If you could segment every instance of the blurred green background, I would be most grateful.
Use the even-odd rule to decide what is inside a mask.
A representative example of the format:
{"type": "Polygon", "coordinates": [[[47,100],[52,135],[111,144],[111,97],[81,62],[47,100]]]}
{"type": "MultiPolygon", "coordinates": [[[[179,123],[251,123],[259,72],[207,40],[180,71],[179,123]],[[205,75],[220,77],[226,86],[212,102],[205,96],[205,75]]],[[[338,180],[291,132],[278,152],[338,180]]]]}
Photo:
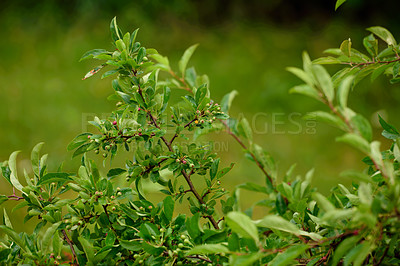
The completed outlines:
{"type": "MultiPolygon", "coordinates": [[[[72,153],[66,151],[67,144],[78,134],[87,130],[86,120],[94,115],[102,116],[112,111],[115,103],[109,102],[105,99],[111,92],[110,79],[102,80],[97,76],[82,82],[82,78],[96,62],[78,62],[81,55],[88,50],[96,48],[112,49],[108,29],[111,18],[117,15],[119,25],[125,32],[140,27],[138,40],[146,47],[155,47],[162,55],[167,55],[174,67],[185,49],[195,43],[201,43],[190,64],[195,66],[198,73],[208,74],[211,81],[212,98],[218,100],[233,89],[239,92],[231,112],[233,116],[246,116],[256,132],[256,141],[269,151],[278,163],[281,177],[292,163],[297,163],[296,174],[303,174],[311,168],[315,168],[314,184],[326,194],[332,185],[339,183],[349,184],[351,180],[337,178],[340,172],[347,169],[363,169],[362,155],[343,144],[336,144],[334,140],[341,132],[326,125],[308,124],[299,118],[308,112],[321,108],[320,104],[303,96],[288,94],[288,89],[302,82],[284,69],[289,66],[301,66],[301,54],[305,49],[314,59],[323,55],[322,51],[328,48],[338,47],[342,41],[351,37],[355,48],[362,50],[362,38],[367,35],[366,27],[378,25],[388,28],[400,40],[399,1],[375,1],[349,0],[336,13],[334,9],[335,1],[312,0],[308,1],[204,0],[183,1],[179,0],[106,1],[102,0],[43,1],[1,0],[0,8],[0,161],[7,160],[10,153],[16,150],[23,150],[19,157],[19,166],[29,168],[29,158],[32,147],[39,142],[45,141],[45,152],[49,154],[50,170],[56,170],[59,164],[64,161],[66,171],[75,171],[80,159],[70,160],[72,153]]],[[[372,121],[374,127],[374,136],[387,144],[380,136],[380,130],[375,120],[377,111],[395,125],[400,126],[399,111],[400,90],[399,85],[390,85],[387,79],[381,78],[371,84],[367,79],[352,92],[350,106],[372,121]]],[[[234,169],[225,179],[227,189],[248,181],[262,184],[264,180],[260,171],[245,159],[239,145],[222,133],[213,137],[216,150],[220,149],[224,166],[236,161],[234,169]]],[[[11,187],[2,181],[0,193],[11,194],[11,187]]],[[[113,167],[123,165],[123,159],[113,163],[113,167]]],[[[13,203],[5,203],[6,208],[12,207],[13,203]]],[[[329,67],[333,72],[336,67],[329,67]]]]}

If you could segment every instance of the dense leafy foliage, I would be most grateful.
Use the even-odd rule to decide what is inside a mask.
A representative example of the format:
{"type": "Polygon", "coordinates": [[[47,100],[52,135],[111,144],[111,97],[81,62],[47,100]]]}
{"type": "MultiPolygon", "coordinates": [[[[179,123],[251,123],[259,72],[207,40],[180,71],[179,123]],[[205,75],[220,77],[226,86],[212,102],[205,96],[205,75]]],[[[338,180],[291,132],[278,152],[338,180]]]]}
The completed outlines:
{"type": "Polygon", "coordinates": [[[61,168],[56,171],[47,170],[47,155],[40,156],[41,142],[31,151],[32,174],[24,170],[24,182],[18,180],[16,151],[1,166],[3,176],[13,187],[13,194],[0,196],[1,202],[12,200],[21,201],[14,209],[27,207],[25,221],[36,218],[38,222],[32,234],[15,232],[8,214],[4,212],[4,224],[0,228],[5,235],[0,246],[0,260],[19,264],[139,265],[192,264],[239,265],[338,264],[396,264],[400,263],[398,234],[400,225],[399,131],[380,116],[384,136],[392,142],[389,150],[381,151],[379,142],[374,139],[369,121],[348,106],[348,97],[355,85],[370,74],[372,79],[384,73],[392,76],[391,83],[399,81],[400,48],[392,34],[384,28],[374,27],[367,29],[372,33],[363,40],[368,55],[351,48],[351,40],[345,40],[338,49],[326,50],[332,56],[311,60],[307,53],[303,54],[303,68],[287,68],[306,83],[292,88],[290,92],[303,94],[322,102],[328,109],[310,112],[305,118],[317,119],[339,128],[345,133],[336,140],[352,145],[366,156],[363,160],[366,165],[365,172],[347,171],[342,174],[355,180],[350,188],[342,185],[333,188],[328,198],[309,185],[315,171],[309,171],[304,178],[293,176],[294,165],[280,178],[273,159],[262,147],[254,142],[252,130],[246,118],[238,120],[229,116],[229,109],[236,94],[235,90],[224,96],[219,103],[211,99],[207,76],[197,74],[193,67],[188,68],[188,63],[197,46],[188,47],[178,64],[180,71],[173,71],[167,58],[161,55],[154,49],[146,48],[136,41],[137,30],[123,34],[114,18],[109,26],[116,51],[96,49],[83,54],[82,60],[95,59],[103,62],[84,76],[84,80],[106,69],[101,78],[116,76],[111,85],[115,92],[108,98],[117,102],[115,110],[107,120],[96,118],[89,123],[97,129],[96,133],[81,133],[67,147],[82,159],[77,173],[65,173],[61,168]],[[248,158],[259,167],[265,178],[265,186],[249,183],[240,185],[230,193],[221,186],[233,165],[225,162],[209,147],[196,142],[198,136],[224,130],[239,143],[248,158]],[[265,198],[253,205],[265,207],[265,216],[258,220],[252,220],[252,209],[240,211],[240,190],[246,190],[262,194],[265,198]],[[124,168],[110,168],[103,175],[90,156],[103,156],[105,161],[111,161],[123,149],[131,153],[132,159],[127,159],[124,168]],[[158,204],[149,200],[143,187],[149,182],[157,185],[164,198],[158,204]],[[344,67],[332,76],[321,64],[337,64],[344,67]],[[189,205],[190,214],[175,213],[174,209],[177,202],[189,205]],[[378,46],[379,39],[386,43],[385,50],[378,46]],[[177,91],[184,94],[180,101],[174,96],[177,91]]]}

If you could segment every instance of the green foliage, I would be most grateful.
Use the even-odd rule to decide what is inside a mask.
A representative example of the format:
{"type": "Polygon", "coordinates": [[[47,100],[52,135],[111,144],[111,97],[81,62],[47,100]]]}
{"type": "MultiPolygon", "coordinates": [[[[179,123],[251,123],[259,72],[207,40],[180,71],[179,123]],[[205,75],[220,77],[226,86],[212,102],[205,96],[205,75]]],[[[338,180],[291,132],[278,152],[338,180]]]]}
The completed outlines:
{"type": "Polygon", "coordinates": [[[113,76],[112,87],[114,92],[108,99],[116,101],[116,110],[106,119],[95,118],[89,122],[98,132],[79,134],[66,148],[81,159],[81,164],[75,173],[64,173],[61,168],[53,172],[47,168],[47,155],[40,154],[43,142],[34,147],[31,155],[32,173],[24,171],[24,182],[20,180],[17,170],[17,152],[12,153],[9,160],[1,164],[2,176],[14,187],[12,195],[1,195],[0,203],[11,200],[22,201],[14,209],[27,207],[25,221],[35,219],[37,224],[32,234],[14,232],[8,213],[4,212],[4,224],[0,228],[4,234],[0,246],[0,260],[14,264],[137,265],[165,265],[200,264],[231,265],[346,264],[396,264],[400,263],[398,233],[400,225],[399,131],[379,116],[384,135],[392,144],[388,150],[380,151],[380,142],[374,140],[370,123],[360,114],[348,107],[348,99],[352,88],[369,74],[374,77],[384,73],[392,76],[391,83],[397,83],[400,59],[398,45],[392,34],[384,28],[374,27],[367,29],[373,33],[363,40],[369,56],[351,48],[351,40],[345,40],[339,48],[326,50],[333,55],[311,61],[307,53],[303,54],[303,69],[293,68],[287,69],[306,83],[290,90],[318,100],[328,108],[312,112],[304,118],[314,118],[339,128],[345,133],[336,140],[352,145],[366,156],[363,160],[368,168],[363,172],[345,172],[360,179],[349,188],[339,184],[327,198],[310,185],[315,171],[309,171],[304,178],[292,176],[293,167],[282,178],[278,177],[274,160],[263,148],[255,143],[251,126],[246,118],[236,119],[228,115],[236,91],[224,96],[219,104],[212,100],[207,76],[197,75],[193,67],[187,67],[197,45],[187,48],[179,62],[179,75],[171,68],[168,58],[161,55],[154,49],[143,47],[136,39],[138,31],[123,34],[114,17],[109,26],[115,50],[95,49],[84,54],[80,60],[93,59],[101,61],[98,66],[86,74],[83,79],[87,79],[103,70],[102,78],[113,76]],[[198,144],[194,138],[217,131],[225,131],[239,143],[248,158],[259,167],[265,179],[265,185],[247,183],[240,185],[230,194],[221,185],[234,165],[222,167],[226,163],[209,147],[198,144]],[[110,168],[103,174],[90,157],[101,153],[105,161],[111,161],[123,148],[131,154],[123,168],[110,168]],[[264,199],[245,211],[240,211],[240,190],[263,194],[264,199]],[[143,188],[143,182],[156,183],[164,197],[161,202],[155,203],[149,200],[143,188]],[[320,64],[339,64],[345,67],[332,75],[320,64]],[[265,208],[265,216],[257,220],[252,219],[253,206],[265,208]],[[176,203],[189,205],[190,215],[174,212],[176,203]],[[180,102],[171,104],[177,89],[184,92],[180,102]],[[383,40],[388,47],[379,52],[378,41],[374,36],[383,40]]]}

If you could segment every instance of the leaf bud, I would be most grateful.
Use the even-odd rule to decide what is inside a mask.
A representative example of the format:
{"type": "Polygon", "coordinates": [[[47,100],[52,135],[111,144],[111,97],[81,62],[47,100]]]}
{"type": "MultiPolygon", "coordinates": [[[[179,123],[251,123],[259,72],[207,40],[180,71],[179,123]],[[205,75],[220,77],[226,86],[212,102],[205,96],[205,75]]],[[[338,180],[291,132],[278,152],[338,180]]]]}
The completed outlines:
{"type": "Polygon", "coordinates": [[[109,155],[107,153],[103,153],[103,157],[105,158],[109,155]]]}

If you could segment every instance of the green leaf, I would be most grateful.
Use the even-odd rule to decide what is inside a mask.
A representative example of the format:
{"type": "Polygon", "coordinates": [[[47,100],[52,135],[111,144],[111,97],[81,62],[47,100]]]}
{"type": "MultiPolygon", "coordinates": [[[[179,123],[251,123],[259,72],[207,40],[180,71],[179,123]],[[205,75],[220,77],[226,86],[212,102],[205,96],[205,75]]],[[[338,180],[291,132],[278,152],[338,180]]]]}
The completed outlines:
{"type": "Polygon", "coordinates": [[[9,236],[13,241],[16,244],[25,252],[29,254],[31,253],[24,242],[19,236],[13,229],[9,227],[4,225],[0,225],[0,230],[1,230],[9,236]]]}
{"type": "Polygon", "coordinates": [[[397,43],[392,34],[386,29],[382,27],[378,26],[374,26],[366,29],[371,32],[380,38],[384,41],[389,45],[397,45],[397,43]]]}
{"type": "Polygon", "coordinates": [[[325,68],[320,65],[313,65],[312,67],[315,77],[319,84],[322,91],[330,103],[331,102],[332,102],[334,98],[334,89],[331,77],[328,73],[325,68]]]}
{"type": "Polygon", "coordinates": [[[71,176],[71,174],[65,173],[49,173],[45,175],[38,181],[38,185],[49,184],[47,183],[58,182],[63,182],[68,181],[73,179],[69,177],[71,176]]]}
{"type": "Polygon", "coordinates": [[[114,245],[115,241],[117,238],[115,234],[111,229],[110,231],[108,231],[105,241],[105,245],[107,246],[111,246],[114,245]]]}
{"type": "Polygon", "coordinates": [[[238,185],[237,188],[244,189],[249,191],[265,193],[265,194],[269,194],[269,192],[267,188],[263,186],[254,183],[248,182],[246,182],[246,183],[238,185]]]}
{"type": "Polygon", "coordinates": [[[347,1],[348,0],[337,0],[335,7],[335,10],[337,10],[341,5],[347,1]]]}
{"type": "Polygon", "coordinates": [[[352,76],[348,76],[341,82],[338,88],[337,95],[338,105],[344,109],[347,107],[348,96],[350,89],[352,86],[354,79],[354,77],[352,76]]]}
{"type": "Polygon", "coordinates": [[[377,166],[382,166],[382,155],[380,151],[380,142],[378,141],[374,141],[370,144],[371,158],[375,164],[379,165],[377,166]]]}
{"type": "Polygon", "coordinates": [[[238,93],[236,90],[231,91],[231,92],[224,95],[221,101],[221,111],[225,113],[228,113],[229,111],[233,100],[238,93]]]}
{"type": "Polygon", "coordinates": [[[314,192],[312,196],[314,200],[316,200],[320,208],[321,208],[326,212],[330,211],[335,210],[335,206],[324,196],[321,194],[317,192],[314,192]]]}
{"type": "Polygon", "coordinates": [[[221,244],[203,244],[205,245],[201,245],[193,247],[193,248],[186,253],[186,255],[205,254],[207,255],[210,254],[229,253],[229,249],[225,246],[221,244]]]}
{"type": "Polygon", "coordinates": [[[358,236],[352,236],[347,238],[346,238],[340,242],[338,246],[334,252],[332,262],[331,262],[333,266],[336,266],[344,256],[351,248],[355,246],[360,239],[360,237],[358,236]]]}
{"type": "Polygon", "coordinates": [[[56,232],[58,228],[61,223],[61,222],[62,221],[58,222],[49,227],[44,234],[42,240],[42,248],[43,254],[47,254],[49,250],[50,244],[52,243],[51,239],[54,235],[54,237],[59,237],[57,233],[56,235],[56,232]]]}
{"type": "Polygon", "coordinates": [[[320,96],[315,88],[313,88],[308,85],[304,84],[305,85],[299,85],[294,87],[290,89],[289,93],[295,93],[304,95],[309,97],[314,98],[318,100],[320,100],[320,96]]]}
{"type": "Polygon", "coordinates": [[[33,172],[34,172],[36,176],[39,176],[40,158],[40,151],[44,144],[44,142],[40,142],[42,143],[38,143],[32,150],[31,155],[31,159],[33,172]]]}
{"type": "Polygon", "coordinates": [[[323,122],[336,127],[344,131],[346,131],[348,127],[347,126],[345,122],[338,117],[329,113],[322,111],[314,111],[316,112],[311,112],[307,114],[303,117],[303,119],[310,120],[315,120],[323,122]]]}
{"type": "Polygon", "coordinates": [[[116,17],[114,17],[111,22],[110,25],[110,29],[112,40],[115,42],[120,39],[122,39],[122,33],[118,26],[116,21],[116,17]]]}
{"type": "Polygon", "coordinates": [[[188,62],[196,49],[198,46],[198,44],[197,44],[190,46],[184,53],[180,60],[179,61],[179,69],[182,75],[182,77],[184,76],[185,72],[188,62]]]}
{"type": "Polygon", "coordinates": [[[351,118],[352,125],[353,124],[362,137],[368,141],[371,141],[372,139],[372,128],[368,120],[361,115],[359,114],[356,115],[351,118]]]}
{"type": "Polygon", "coordinates": [[[348,133],[344,135],[336,138],[336,141],[346,143],[363,152],[364,153],[368,154],[370,153],[370,149],[368,141],[358,135],[357,135],[353,133],[348,133]]]}
{"type": "Polygon", "coordinates": [[[258,265],[260,264],[255,262],[257,262],[262,258],[268,255],[269,254],[264,253],[256,252],[258,253],[245,254],[247,255],[242,254],[238,255],[234,254],[231,255],[229,259],[229,265],[234,266],[245,266],[258,265]]]}
{"type": "Polygon", "coordinates": [[[10,177],[10,181],[14,187],[18,190],[22,192],[23,188],[24,188],[20,183],[18,179],[17,172],[16,158],[18,154],[21,151],[15,151],[10,155],[8,163],[11,171],[10,177]]]}
{"type": "Polygon", "coordinates": [[[344,265],[349,265],[353,263],[352,265],[357,266],[361,266],[368,255],[371,248],[371,243],[368,241],[364,241],[351,249],[345,256],[344,259],[344,265]]]}
{"type": "Polygon", "coordinates": [[[234,232],[240,235],[245,238],[249,238],[254,239],[257,244],[259,242],[258,231],[256,226],[250,218],[246,215],[240,212],[231,212],[229,213],[228,213],[225,219],[228,225],[232,230],[234,232]]]}
{"type": "MultiPolygon", "coordinates": [[[[4,224],[8,227],[12,229],[13,229],[13,227],[8,215],[6,211],[6,209],[3,209],[4,214],[3,218],[4,220],[4,224]]],[[[2,195],[2,196],[7,198],[7,197],[2,195]]]]}
{"type": "Polygon", "coordinates": [[[116,177],[126,172],[126,170],[125,169],[117,168],[113,168],[115,169],[110,169],[107,174],[108,179],[111,179],[116,177]]]}
{"type": "Polygon", "coordinates": [[[211,163],[210,172],[210,177],[212,181],[216,176],[218,171],[219,161],[220,163],[220,158],[219,158],[215,160],[214,160],[212,164],[211,163]]]}
{"type": "Polygon", "coordinates": [[[306,83],[310,88],[314,88],[314,81],[312,76],[301,69],[293,67],[289,67],[285,69],[295,75],[306,83]]]}
{"type": "Polygon", "coordinates": [[[279,216],[273,215],[268,215],[259,220],[255,221],[255,224],[259,227],[264,227],[277,230],[282,231],[293,234],[297,236],[300,235],[300,231],[295,224],[292,223],[279,216]]]}
{"type": "Polygon", "coordinates": [[[309,248],[308,245],[294,245],[296,246],[292,246],[285,251],[281,253],[280,253],[267,265],[274,266],[281,266],[292,265],[293,263],[297,264],[297,262],[294,262],[294,259],[301,255],[303,253],[309,248]]]}
{"type": "Polygon", "coordinates": [[[398,60],[393,66],[393,71],[392,69],[393,74],[393,78],[396,78],[398,76],[400,68],[400,63],[398,60]]]}
{"type": "Polygon", "coordinates": [[[149,56],[159,63],[158,66],[163,70],[168,72],[172,69],[170,67],[168,58],[158,54],[153,54],[149,56]]]}
{"type": "Polygon", "coordinates": [[[251,143],[253,141],[253,137],[252,130],[249,123],[247,119],[243,117],[239,123],[238,126],[238,130],[242,136],[243,136],[251,143]]]}
{"type": "Polygon", "coordinates": [[[376,57],[378,54],[378,40],[376,40],[373,34],[371,34],[369,35],[363,39],[363,44],[366,49],[371,56],[376,57]]]}
{"type": "Polygon", "coordinates": [[[163,201],[164,209],[164,213],[169,222],[170,221],[172,220],[174,210],[175,202],[171,196],[167,196],[163,201]]]}
{"type": "Polygon", "coordinates": [[[82,246],[85,254],[88,261],[89,262],[93,263],[94,261],[94,248],[92,244],[85,238],[81,236],[79,236],[78,239],[82,246]]]}
{"type": "Polygon", "coordinates": [[[379,120],[379,122],[384,130],[388,132],[388,133],[395,134],[399,135],[400,134],[396,128],[392,125],[388,123],[379,115],[378,114],[379,120]]]}
{"type": "Polygon", "coordinates": [[[88,141],[88,136],[93,135],[90,133],[83,133],[77,136],[71,141],[67,147],[67,150],[70,151],[82,145],[83,144],[88,141]]]}
{"type": "Polygon", "coordinates": [[[349,39],[342,42],[340,46],[340,51],[341,49],[342,53],[348,57],[351,57],[351,47],[352,43],[350,39],[349,37],[349,39]]]}
{"type": "Polygon", "coordinates": [[[190,236],[194,239],[201,234],[200,228],[199,225],[200,214],[198,213],[197,213],[191,217],[187,218],[186,223],[186,227],[188,232],[190,236]]]}
{"type": "Polygon", "coordinates": [[[93,57],[104,53],[109,53],[106,50],[102,49],[95,49],[91,50],[82,55],[82,56],[79,61],[81,61],[93,58],[93,57]]]}

